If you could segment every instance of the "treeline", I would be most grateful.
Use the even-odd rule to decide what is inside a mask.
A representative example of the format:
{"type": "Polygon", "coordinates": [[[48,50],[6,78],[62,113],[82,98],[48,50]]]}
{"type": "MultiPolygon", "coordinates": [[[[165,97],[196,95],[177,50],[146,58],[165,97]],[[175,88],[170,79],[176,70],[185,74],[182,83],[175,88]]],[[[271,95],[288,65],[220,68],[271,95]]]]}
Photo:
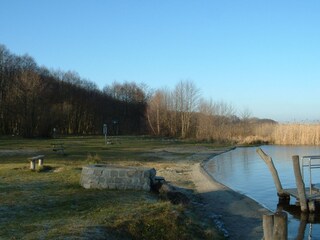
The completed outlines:
{"type": "Polygon", "coordinates": [[[17,134],[25,137],[44,136],[51,136],[54,127],[59,134],[101,134],[103,124],[108,123],[108,130],[110,134],[140,134],[146,131],[144,117],[147,101],[145,93],[142,87],[132,83],[127,83],[121,84],[115,83],[105,87],[101,92],[95,84],[80,77],[77,73],[73,72],[52,71],[44,67],[39,67],[32,57],[28,55],[19,56],[11,53],[5,46],[0,45],[0,135],[17,134]]]}
{"type": "Polygon", "coordinates": [[[279,124],[272,120],[252,118],[250,111],[246,110],[237,114],[235,108],[230,104],[203,99],[199,90],[192,81],[181,81],[172,89],[159,89],[151,92],[146,85],[139,85],[133,82],[118,83],[114,82],[106,86],[101,90],[93,83],[80,77],[76,72],[49,70],[45,67],[39,67],[33,58],[28,55],[19,56],[11,53],[5,46],[0,45],[0,135],[20,135],[26,137],[40,136],[45,137],[52,136],[54,128],[60,134],[102,134],[102,127],[105,122],[108,126],[108,134],[112,135],[123,134],[149,134],[163,137],[190,138],[202,141],[248,144],[265,142],[280,144],[320,144],[320,125],[279,124]]]}
{"type": "Polygon", "coordinates": [[[191,138],[202,141],[212,141],[230,143],[239,143],[248,144],[264,142],[267,139],[266,134],[270,134],[259,129],[266,129],[270,125],[270,131],[277,122],[267,119],[259,119],[251,117],[250,111],[244,110],[238,117],[235,109],[232,105],[222,101],[218,102],[209,101],[205,99],[201,98],[200,90],[196,87],[194,83],[190,81],[180,81],[173,90],[165,89],[157,90],[149,101],[147,112],[147,118],[151,131],[154,135],[187,138],[191,138]]]}

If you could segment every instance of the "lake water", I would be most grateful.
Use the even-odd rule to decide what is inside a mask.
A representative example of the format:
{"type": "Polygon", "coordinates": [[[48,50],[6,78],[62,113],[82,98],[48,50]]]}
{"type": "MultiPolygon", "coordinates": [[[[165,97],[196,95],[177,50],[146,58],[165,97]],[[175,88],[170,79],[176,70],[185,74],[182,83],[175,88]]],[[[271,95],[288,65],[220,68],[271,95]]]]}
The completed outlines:
{"type": "MultiPolygon", "coordinates": [[[[278,206],[278,199],[276,189],[270,171],[265,163],[256,152],[257,147],[250,147],[246,148],[238,148],[215,157],[211,160],[207,162],[205,166],[209,173],[218,181],[234,190],[246,195],[250,197],[272,211],[276,211],[278,206]]],[[[293,155],[305,156],[310,155],[320,155],[320,148],[311,146],[309,147],[304,146],[300,147],[294,146],[261,146],[262,150],[272,158],[279,175],[283,188],[296,188],[292,160],[293,155]]],[[[295,198],[291,197],[290,206],[285,206],[285,210],[288,214],[288,235],[289,239],[320,239],[320,226],[319,213],[307,216],[301,214],[299,210],[295,205],[295,198]],[[306,227],[302,224],[306,221],[300,221],[301,218],[308,219],[306,227]],[[304,234],[301,235],[301,228],[305,229],[304,234]]],[[[320,169],[312,169],[312,176],[313,182],[320,183],[320,169]]],[[[304,170],[304,180],[307,186],[309,182],[309,172],[304,170]]]]}

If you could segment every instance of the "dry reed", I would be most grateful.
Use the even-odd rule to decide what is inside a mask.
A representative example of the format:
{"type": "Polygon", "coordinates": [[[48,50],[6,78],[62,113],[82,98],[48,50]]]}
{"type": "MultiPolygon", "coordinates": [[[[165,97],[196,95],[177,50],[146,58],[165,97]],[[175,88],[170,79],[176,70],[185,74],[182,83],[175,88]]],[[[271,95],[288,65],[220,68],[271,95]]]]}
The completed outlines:
{"type": "Polygon", "coordinates": [[[251,130],[246,132],[242,129],[238,127],[238,132],[234,132],[233,136],[230,140],[239,144],[245,144],[266,143],[284,145],[320,145],[320,124],[301,124],[297,123],[283,124],[273,124],[265,123],[263,124],[254,124],[250,126],[251,130]]]}
{"type": "Polygon", "coordinates": [[[288,145],[320,145],[320,124],[278,124],[280,125],[276,125],[272,135],[273,141],[275,144],[288,145]]]}
{"type": "Polygon", "coordinates": [[[219,142],[228,142],[232,144],[242,144],[246,145],[266,143],[284,145],[320,145],[320,123],[315,124],[289,123],[284,124],[284,123],[279,124],[275,123],[247,122],[230,122],[222,120],[223,121],[210,121],[210,118],[206,119],[203,118],[198,122],[198,126],[196,134],[196,139],[201,140],[213,140],[219,142]]]}

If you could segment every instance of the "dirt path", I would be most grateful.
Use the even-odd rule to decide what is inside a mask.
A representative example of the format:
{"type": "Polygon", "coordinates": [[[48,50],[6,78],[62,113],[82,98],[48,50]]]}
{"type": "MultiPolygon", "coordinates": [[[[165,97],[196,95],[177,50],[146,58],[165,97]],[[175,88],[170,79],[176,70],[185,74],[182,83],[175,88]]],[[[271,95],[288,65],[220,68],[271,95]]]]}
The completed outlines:
{"type": "Polygon", "coordinates": [[[204,215],[202,216],[213,219],[229,239],[245,240],[252,239],[262,239],[263,234],[262,223],[262,215],[269,212],[259,204],[253,200],[228,188],[225,186],[215,181],[210,177],[207,174],[202,168],[198,162],[192,166],[192,171],[191,176],[196,188],[196,190],[202,200],[204,205],[200,205],[196,208],[204,215]]]}

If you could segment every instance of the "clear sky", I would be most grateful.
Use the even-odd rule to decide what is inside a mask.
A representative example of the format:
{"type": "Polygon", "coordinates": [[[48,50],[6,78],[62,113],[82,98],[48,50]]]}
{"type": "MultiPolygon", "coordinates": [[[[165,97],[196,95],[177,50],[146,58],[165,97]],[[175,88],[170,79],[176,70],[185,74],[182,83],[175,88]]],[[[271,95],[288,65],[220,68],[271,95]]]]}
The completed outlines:
{"type": "Polygon", "coordinates": [[[240,112],[248,108],[253,116],[284,121],[320,120],[320,1],[316,0],[196,0],[47,0],[0,0],[0,43],[5,45],[12,53],[19,54],[27,53],[35,58],[36,62],[49,68],[76,71],[82,77],[94,82],[101,88],[114,82],[133,81],[137,83],[144,83],[155,89],[166,87],[171,89],[181,80],[192,80],[196,85],[204,98],[230,103],[240,112]]]}

